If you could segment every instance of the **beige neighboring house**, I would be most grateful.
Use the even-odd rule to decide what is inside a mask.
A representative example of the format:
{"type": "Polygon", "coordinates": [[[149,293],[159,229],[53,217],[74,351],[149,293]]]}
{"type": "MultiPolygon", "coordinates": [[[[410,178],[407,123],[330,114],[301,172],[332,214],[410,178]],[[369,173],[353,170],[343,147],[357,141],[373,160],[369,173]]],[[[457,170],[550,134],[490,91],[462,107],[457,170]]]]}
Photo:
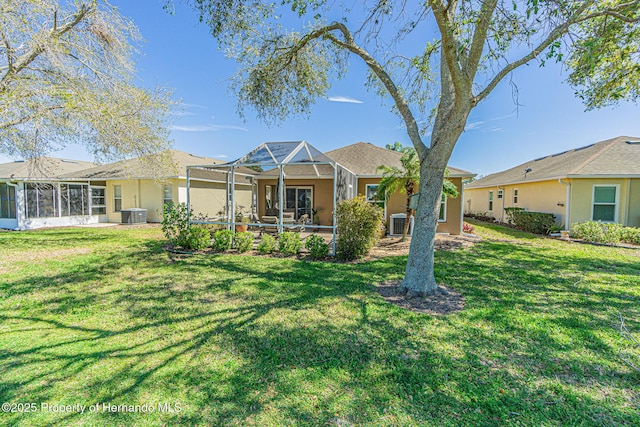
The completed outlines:
{"type": "MultiPolygon", "coordinates": [[[[69,178],[89,180],[94,183],[93,188],[101,188],[101,211],[100,222],[121,223],[121,211],[134,208],[145,209],[148,222],[162,222],[163,206],[168,203],[187,203],[186,178],[186,166],[223,163],[219,160],[175,150],[168,150],[164,154],[167,160],[160,171],[154,171],[155,178],[150,174],[143,158],[130,159],[78,171],[64,176],[69,178]]],[[[212,218],[217,216],[226,202],[226,192],[227,184],[225,175],[212,173],[205,178],[191,177],[190,205],[195,215],[201,214],[212,218]]],[[[236,203],[250,206],[252,194],[252,185],[248,182],[236,183],[236,203]]]]}
{"type": "Polygon", "coordinates": [[[504,171],[490,175],[471,183],[465,187],[465,213],[484,213],[500,221],[505,221],[505,207],[519,207],[531,211],[547,212],[555,214],[557,223],[569,229],[571,224],[590,220],[617,223],[627,226],[640,227],[640,137],[621,136],[615,138],[533,160],[504,171]]]}
{"type": "Polygon", "coordinates": [[[94,183],[87,179],[62,178],[67,174],[93,167],[95,163],[48,157],[40,157],[26,161],[17,161],[0,164],[0,228],[18,230],[46,227],[98,223],[100,214],[91,208],[91,190],[94,183]]]}

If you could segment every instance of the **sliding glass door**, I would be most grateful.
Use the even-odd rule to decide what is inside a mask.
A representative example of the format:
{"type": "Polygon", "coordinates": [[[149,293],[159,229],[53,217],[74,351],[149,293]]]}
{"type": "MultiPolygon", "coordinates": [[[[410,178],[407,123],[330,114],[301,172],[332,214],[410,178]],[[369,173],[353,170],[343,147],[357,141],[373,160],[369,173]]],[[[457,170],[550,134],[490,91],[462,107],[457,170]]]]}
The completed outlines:
{"type": "Polygon", "coordinates": [[[298,220],[303,215],[307,214],[310,220],[312,218],[313,198],[313,187],[286,187],[285,200],[286,200],[285,211],[290,211],[295,212],[295,219],[298,220]]]}

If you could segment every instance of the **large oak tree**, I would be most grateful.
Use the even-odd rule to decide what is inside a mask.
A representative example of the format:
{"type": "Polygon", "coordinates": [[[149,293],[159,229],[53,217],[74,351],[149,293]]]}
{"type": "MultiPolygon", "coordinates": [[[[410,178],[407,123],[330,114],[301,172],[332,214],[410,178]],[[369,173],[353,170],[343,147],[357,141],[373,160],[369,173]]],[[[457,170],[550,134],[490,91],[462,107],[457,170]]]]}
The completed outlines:
{"type": "Polygon", "coordinates": [[[283,120],[293,114],[308,114],[314,101],[325,96],[332,79],[343,75],[348,65],[347,57],[352,56],[364,62],[370,71],[369,83],[392,101],[394,110],[401,118],[420,159],[420,194],[410,252],[402,287],[415,296],[438,291],[434,275],[434,241],[438,215],[438,207],[446,165],[472,110],[517,68],[533,61],[562,61],[568,71],[568,79],[588,109],[614,104],[623,99],[637,100],[640,90],[640,0],[592,0],[578,1],[556,0],[397,0],[379,0],[352,2],[317,0],[280,0],[276,2],[249,0],[190,0],[221,46],[240,66],[233,85],[238,94],[240,111],[250,105],[267,122],[283,120]],[[411,51],[417,39],[421,41],[420,51],[411,51]],[[294,20],[299,23],[295,29],[289,27],[294,20]],[[429,123],[423,129],[418,123],[429,123]]]}
{"type": "Polygon", "coordinates": [[[109,160],[136,155],[153,155],[169,147],[167,125],[168,111],[172,104],[169,91],[162,88],[149,90],[135,86],[134,60],[141,37],[136,26],[106,2],[94,0],[63,1],[53,0],[0,0],[0,154],[33,158],[46,154],[72,143],[82,144],[100,160],[109,160]]]}

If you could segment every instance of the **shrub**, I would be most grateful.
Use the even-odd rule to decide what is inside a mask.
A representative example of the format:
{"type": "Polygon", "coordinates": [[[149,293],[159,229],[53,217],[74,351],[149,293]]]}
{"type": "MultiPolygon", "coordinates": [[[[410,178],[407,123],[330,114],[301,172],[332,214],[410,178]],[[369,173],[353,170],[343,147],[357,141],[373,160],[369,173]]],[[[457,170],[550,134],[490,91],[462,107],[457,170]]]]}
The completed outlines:
{"type": "Polygon", "coordinates": [[[236,233],[233,240],[233,246],[239,253],[243,253],[249,251],[253,246],[253,241],[254,237],[252,232],[248,231],[236,233]]]}
{"type": "Polygon", "coordinates": [[[640,245],[640,229],[632,227],[625,227],[619,224],[613,223],[606,223],[591,221],[573,224],[571,231],[574,237],[590,242],[606,244],[616,244],[622,242],[631,244],[640,245]]]}
{"type": "Polygon", "coordinates": [[[278,251],[285,255],[295,255],[299,253],[302,247],[302,242],[299,233],[293,232],[281,232],[278,238],[278,251]]]}
{"type": "Polygon", "coordinates": [[[475,229],[475,227],[469,223],[463,222],[463,232],[466,233],[473,233],[475,229]]]}
{"type": "Polygon", "coordinates": [[[355,198],[342,201],[337,207],[337,231],[338,235],[336,253],[337,257],[342,260],[353,260],[361,257],[367,254],[379,238],[379,232],[382,222],[382,211],[380,207],[368,203],[362,195],[355,198]]]}
{"type": "Polygon", "coordinates": [[[275,249],[276,245],[276,241],[274,237],[268,234],[264,234],[260,242],[257,246],[258,253],[265,255],[266,254],[271,254],[275,249]]]}
{"type": "Polygon", "coordinates": [[[208,229],[203,227],[195,226],[191,226],[187,235],[185,247],[195,250],[201,250],[206,248],[210,245],[211,241],[211,237],[208,229]]]}
{"type": "Polygon", "coordinates": [[[228,250],[231,248],[234,234],[233,230],[222,229],[224,230],[218,230],[213,233],[213,238],[212,245],[213,249],[217,252],[223,252],[228,250]]]}
{"type": "Polygon", "coordinates": [[[309,254],[310,258],[317,260],[322,259],[327,257],[329,252],[329,244],[325,243],[324,239],[318,235],[311,235],[306,239],[305,244],[305,248],[309,250],[309,254]]]}
{"type": "Polygon", "coordinates": [[[520,210],[514,210],[510,213],[513,219],[513,223],[515,227],[521,230],[537,234],[547,234],[553,229],[557,228],[555,221],[555,217],[552,213],[535,212],[520,210]]]}
{"type": "Polygon", "coordinates": [[[486,212],[467,212],[463,215],[470,218],[474,218],[482,221],[489,222],[493,222],[495,219],[486,212]]]}
{"type": "Polygon", "coordinates": [[[163,209],[163,219],[161,223],[162,230],[169,242],[180,247],[187,247],[189,242],[189,232],[190,230],[189,217],[192,212],[188,210],[185,203],[178,204],[166,204],[163,209]]]}
{"type": "Polygon", "coordinates": [[[514,224],[515,220],[514,216],[519,212],[524,212],[525,210],[524,208],[516,207],[508,207],[504,209],[508,225],[509,224],[514,224]]]}

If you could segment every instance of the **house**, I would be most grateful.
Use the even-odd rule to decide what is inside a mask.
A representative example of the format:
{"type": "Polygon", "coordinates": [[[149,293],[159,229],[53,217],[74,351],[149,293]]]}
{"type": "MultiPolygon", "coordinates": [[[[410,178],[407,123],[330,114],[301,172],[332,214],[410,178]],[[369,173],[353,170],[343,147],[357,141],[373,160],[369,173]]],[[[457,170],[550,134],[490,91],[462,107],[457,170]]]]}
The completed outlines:
{"type": "MultiPolygon", "coordinates": [[[[375,197],[377,186],[383,176],[377,168],[382,165],[400,167],[401,153],[361,142],[324,153],[304,141],[287,142],[269,142],[262,144],[242,158],[227,164],[189,168],[188,175],[197,172],[203,174],[213,171],[234,175],[234,171],[241,167],[253,171],[253,178],[257,189],[251,209],[258,217],[278,215],[282,206],[282,211],[293,215],[295,221],[305,216],[321,226],[332,229],[334,207],[342,200],[352,198],[360,194],[364,195],[370,203],[381,204],[384,209],[386,220],[390,221],[392,215],[406,213],[406,195],[398,193],[391,196],[387,202],[381,202],[375,197]]],[[[473,173],[450,167],[449,179],[459,188],[460,196],[455,199],[444,198],[437,231],[460,235],[462,231],[462,179],[473,177],[473,173]]]]}
{"type": "Polygon", "coordinates": [[[95,183],[85,179],[62,178],[63,175],[95,166],[95,163],[47,157],[41,157],[25,161],[17,161],[0,164],[0,228],[11,229],[26,229],[43,227],[72,225],[99,222],[99,211],[91,207],[92,188],[95,183]]]}
{"type": "Polygon", "coordinates": [[[590,220],[617,223],[627,226],[640,227],[640,138],[622,136],[532,160],[504,171],[490,175],[471,183],[465,187],[465,213],[484,213],[500,221],[505,221],[505,207],[519,207],[531,211],[547,212],[555,214],[557,223],[569,229],[571,224],[590,220]]]}
{"type": "MultiPolygon", "coordinates": [[[[20,230],[58,226],[64,226],[104,222],[121,223],[122,210],[137,208],[146,209],[148,222],[160,222],[162,218],[162,209],[165,203],[179,203],[187,201],[187,181],[185,173],[188,165],[222,163],[216,159],[194,155],[176,150],[168,150],[162,154],[163,161],[151,172],[146,158],[136,158],[98,166],[90,162],[52,158],[42,158],[27,162],[17,161],[0,165],[0,228],[20,230]]],[[[211,217],[219,214],[220,207],[225,205],[227,184],[224,174],[210,174],[206,177],[191,177],[191,205],[195,213],[211,217]]],[[[252,196],[252,183],[246,181],[236,183],[238,202],[250,205],[252,196]]]]}

